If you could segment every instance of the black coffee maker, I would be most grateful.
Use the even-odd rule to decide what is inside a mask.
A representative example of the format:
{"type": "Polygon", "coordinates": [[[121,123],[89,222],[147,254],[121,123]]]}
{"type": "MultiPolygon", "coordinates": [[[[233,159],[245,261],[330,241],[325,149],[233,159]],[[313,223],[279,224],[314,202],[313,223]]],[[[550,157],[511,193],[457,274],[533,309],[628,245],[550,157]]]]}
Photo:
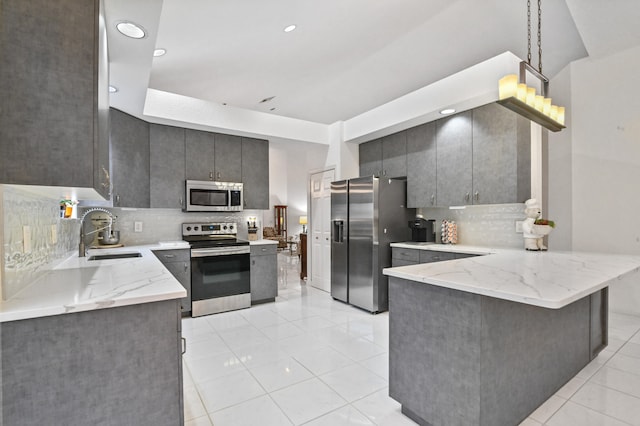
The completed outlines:
{"type": "Polygon", "coordinates": [[[422,218],[417,218],[413,220],[408,222],[408,226],[412,229],[412,242],[436,242],[436,237],[434,229],[435,224],[435,220],[426,220],[422,218]]]}

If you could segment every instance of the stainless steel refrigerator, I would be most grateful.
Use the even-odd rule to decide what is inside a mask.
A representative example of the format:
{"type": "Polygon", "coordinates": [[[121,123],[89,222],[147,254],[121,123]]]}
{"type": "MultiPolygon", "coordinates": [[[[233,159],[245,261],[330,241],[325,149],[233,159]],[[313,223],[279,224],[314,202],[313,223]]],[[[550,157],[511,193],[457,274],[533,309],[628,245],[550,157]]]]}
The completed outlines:
{"type": "Polygon", "coordinates": [[[407,225],[408,221],[415,216],[415,209],[406,209],[406,181],[385,179],[371,176],[333,182],[331,186],[331,293],[332,297],[374,313],[386,311],[388,307],[388,278],[382,274],[382,269],[391,266],[391,254],[390,243],[411,240],[410,230],[407,225]]]}

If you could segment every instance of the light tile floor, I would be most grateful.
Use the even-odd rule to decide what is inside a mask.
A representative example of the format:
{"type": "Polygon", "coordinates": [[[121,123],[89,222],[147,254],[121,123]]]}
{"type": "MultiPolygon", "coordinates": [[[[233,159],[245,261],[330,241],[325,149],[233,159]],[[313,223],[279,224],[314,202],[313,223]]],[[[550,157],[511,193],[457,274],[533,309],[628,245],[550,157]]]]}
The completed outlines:
{"type": "MultiPolygon", "coordinates": [[[[284,250],[278,254],[278,279],[279,295],[276,301],[239,311],[183,320],[183,336],[187,338],[187,352],[184,356],[184,385],[186,426],[300,425],[321,426],[361,425],[416,425],[401,413],[399,404],[388,396],[388,313],[373,315],[333,300],[330,295],[300,281],[298,259],[284,250]]],[[[610,313],[609,321],[610,345],[600,355],[521,424],[525,426],[596,426],[640,425],[640,317],[610,313]]]]}

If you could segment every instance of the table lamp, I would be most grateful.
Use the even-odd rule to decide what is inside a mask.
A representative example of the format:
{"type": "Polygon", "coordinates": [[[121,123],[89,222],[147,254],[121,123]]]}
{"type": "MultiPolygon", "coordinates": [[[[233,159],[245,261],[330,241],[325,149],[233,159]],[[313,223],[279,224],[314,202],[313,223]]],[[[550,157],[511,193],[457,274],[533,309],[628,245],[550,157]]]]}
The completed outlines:
{"type": "Polygon", "coordinates": [[[300,216],[299,219],[299,224],[302,225],[302,233],[306,233],[307,218],[306,214],[305,216],[300,216]]]}

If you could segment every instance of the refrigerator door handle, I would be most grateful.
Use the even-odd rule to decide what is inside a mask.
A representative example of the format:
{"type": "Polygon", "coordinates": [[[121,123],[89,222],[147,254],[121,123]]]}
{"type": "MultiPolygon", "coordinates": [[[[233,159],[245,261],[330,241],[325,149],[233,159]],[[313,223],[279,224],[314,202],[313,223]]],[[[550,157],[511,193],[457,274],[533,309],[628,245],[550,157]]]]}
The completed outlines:
{"type": "Polygon", "coordinates": [[[333,242],[339,243],[343,243],[344,241],[344,221],[340,220],[334,220],[333,222],[332,233],[332,238],[333,242]]]}

